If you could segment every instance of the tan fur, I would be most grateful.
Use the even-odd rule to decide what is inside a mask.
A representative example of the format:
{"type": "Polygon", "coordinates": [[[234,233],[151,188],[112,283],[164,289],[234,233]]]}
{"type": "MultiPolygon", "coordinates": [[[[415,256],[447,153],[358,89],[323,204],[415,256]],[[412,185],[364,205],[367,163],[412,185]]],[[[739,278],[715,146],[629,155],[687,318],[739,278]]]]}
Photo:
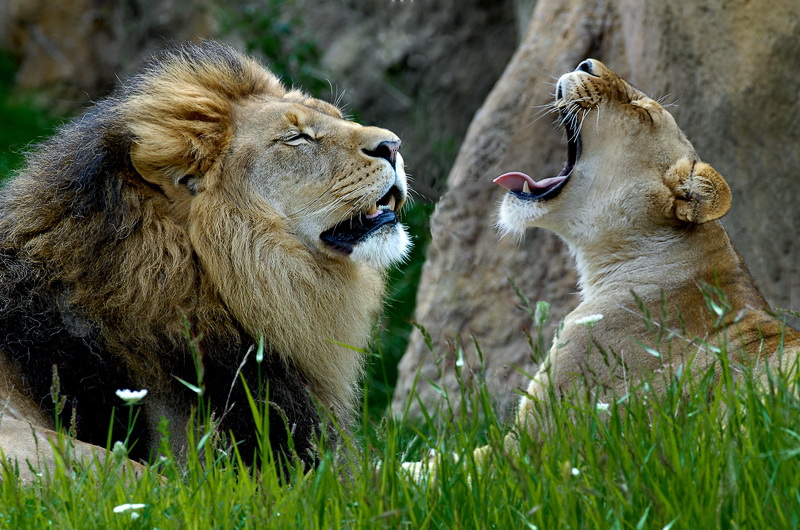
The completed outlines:
{"type": "MultiPolygon", "coordinates": [[[[162,414],[180,423],[189,413],[171,398],[172,376],[179,349],[185,345],[183,315],[187,316],[193,335],[236,343],[241,329],[253,338],[264,335],[270,351],[296,366],[310,392],[345,425],[351,419],[365,356],[352,348],[365,348],[382,301],[384,267],[404,256],[409,240],[400,224],[362,242],[349,258],[320,241],[321,232],[366,210],[394,184],[405,198],[406,182],[400,155],[394,168],[386,160],[367,153],[383,142],[400,142],[392,132],[347,121],[336,107],[285,87],[261,64],[217,43],[184,46],[156,60],[88,114],[67,127],[30,157],[27,168],[8,184],[0,225],[4,245],[32,266],[24,274],[41,275],[47,285],[68,286],[59,296],[65,326],[74,337],[97,328],[114,357],[121,360],[134,383],[152,392],[144,402],[153,430],[162,414]],[[72,205],[88,203],[96,181],[104,196],[99,209],[76,214],[72,205]],[[101,155],[107,166],[87,184],[74,185],[101,155]],[[76,132],[83,126],[97,135],[97,147],[84,145],[76,132]]],[[[0,385],[2,394],[18,401],[20,381],[0,385]]],[[[14,406],[37,410],[39,397],[14,406]]],[[[235,367],[242,359],[232,357],[224,363],[235,367]]],[[[223,350],[206,354],[227,356],[223,350]]]]}
{"type": "Polygon", "coordinates": [[[734,370],[761,369],[767,360],[775,371],[779,366],[775,353],[782,351],[784,370],[796,361],[800,334],[784,326],[772,313],[718,219],[730,209],[731,193],[726,181],[709,165],[699,161],[695,151],[666,110],[595,60],[591,60],[591,73],[579,70],[563,75],[558,84],[563,97],[555,103],[580,123],[583,152],[566,186],[557,198],[532,205],[508,193],[501,206],[500,223],[505,231],[520,233],[530,226],[546,227],[558,233],[569,245],[579,268],[582,303],[567,316],[548,356],[520,401],[519,423],[527,425],[535,400],[546,400],[551,384],[559,395],[578,385],[588,385],[591,394],[603,399],[612,393],[621,397],[647,380],[657,395],[662,393],[670,377],[658,376],[684,366],[700,374],[716,363],[715,347],[725,347],[734,370]],[[631,292],[635,294],[654,320],[650,328],[631,292]],[[705,302],[709,295],[726,313],[720,317],[705,302]],[[598,350],[602,349],[616,357],[609,362],[598,350]],[[603,315],[597,323],[585,323],[593,315],[603,315]],[[652,327],[663,329],[660,341],[652,327]],[[662,307],[669,315],[662,319],[662,307]]]}
{"type": "MultiPolygon", "coordinates": [[[[331,260],[318,242],[318,233],[361,208],[394,174],[381,175],[379,164],[363,157],[360,150],[397,137],[387,131],[346,122],[337,108],[296,91],[287,92],[273,75],[251,59],[248,83],[231,83],[213,66],[199,72],[176,68],[154,78],[139,96],[127,102],[131,131],[137,139],[130,157],[138,172],[164,189],[171,200],[172,217],[183,220],[177,235],[166,232],[177,227],[170,223],[151,237],[175,239],[174,250],[165,269],[175,271],[190,298],[197,279],[184,275],[190,252],[197,252],[215,292],[251,333],[267,335],[279,352],[290,352],[302,371],[311,378],[318,397],[343,413],[352,405],[363,356],[333,342],[364,348],[382,299],[383,279],[378,269],[344,260],[331,260]],[[264,154],[263,143],[274,142],[293,128],[332,140],[316,157],[297,157],[292,148],[264,154]],[[196,201],[175,182],[186,174],[204,175],[196,201]],[[300,229],[304,223],[314,224],[311,230],[300,229]],[[324,210],[342,200],[333,211],[324,210]]],[[[141,313],[151,312],[159,306],[151,297],[141,297],[141,313]]],[[[131,277],[130,292],[149,281],[131,277]]],[[[171,299],[177,285],[165,281],[166,295],[171,299]]],[[[138,262],[131,269],[142,271],[138,262]]]]}

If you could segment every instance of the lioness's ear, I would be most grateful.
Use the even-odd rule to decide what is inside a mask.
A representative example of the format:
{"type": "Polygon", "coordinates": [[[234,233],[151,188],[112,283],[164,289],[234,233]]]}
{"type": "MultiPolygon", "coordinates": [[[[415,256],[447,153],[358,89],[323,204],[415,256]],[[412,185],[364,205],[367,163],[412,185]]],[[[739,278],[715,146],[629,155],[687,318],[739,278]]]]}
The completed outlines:
{"type": "Polygon", "coordinates": [[[673,204],[671,209],[678,220],[698,224],[717,219],[728,213],[731,203],[731,192],[727,183],[721,175],[708,164],[688,158],[684,158],[672,166],[665,175],[665,182],[673,194],[673,204]]]}

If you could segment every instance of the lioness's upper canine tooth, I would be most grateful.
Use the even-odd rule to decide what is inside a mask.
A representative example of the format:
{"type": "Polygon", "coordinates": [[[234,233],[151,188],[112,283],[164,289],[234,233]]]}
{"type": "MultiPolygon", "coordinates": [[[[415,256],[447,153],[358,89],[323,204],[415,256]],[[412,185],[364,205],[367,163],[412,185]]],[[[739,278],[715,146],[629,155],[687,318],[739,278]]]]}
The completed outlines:
{"type": "Polygon", "coordinates": [[[522,191],[525,193],[531,193],[531,191],[529,183],[526,180],[523,184],[523,186],[522,191]]]}
{"type": "Polygon", "coordinates": [[[396,200],[394,196],[390,196],[388,203],[388,208],[393,211],[395,210],[396,202],[396,200]]]}

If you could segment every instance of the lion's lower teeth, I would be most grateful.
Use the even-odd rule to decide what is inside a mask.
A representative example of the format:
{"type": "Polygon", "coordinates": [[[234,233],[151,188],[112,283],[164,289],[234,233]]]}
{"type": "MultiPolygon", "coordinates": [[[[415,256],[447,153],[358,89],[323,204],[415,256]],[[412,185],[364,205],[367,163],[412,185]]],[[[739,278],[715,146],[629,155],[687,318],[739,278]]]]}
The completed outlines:
{"type": "Polygon", "coordinates": [[[377,206],[376,204],[372,204],[368,210],[365,214],[367,218],[373,218],[379,215],[380,211],[377,206]]]}
{"type": "Polygon", "coordinates": [[[527,181],[523,183],[523,186],[522,191],[525,193],[531,193],[531,190],[528,182],[527,181]]]}

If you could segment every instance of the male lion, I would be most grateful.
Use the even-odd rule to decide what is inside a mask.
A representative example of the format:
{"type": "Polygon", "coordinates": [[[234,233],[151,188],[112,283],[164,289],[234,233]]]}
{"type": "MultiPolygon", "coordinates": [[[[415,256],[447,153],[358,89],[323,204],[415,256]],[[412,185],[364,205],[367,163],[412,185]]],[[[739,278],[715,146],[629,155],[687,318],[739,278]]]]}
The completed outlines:
{"type": "MultiPolygon", "coordinates": [[[[293,434],[293,453],[312,464],[315,439],[320,434],[317,401],[345,429],[352,419],[364,357],[362,353],[383,300],[383,269],[405,257],[410,240],[395,216],[406,200],[407,187],[398,137],[389,131],[345,120],[337,107],[285,87],[264,66],[221,43],[184,44],[156,55],[144,69],[28,155],[26,166],[0,191],[0,397],[5,408],[0,445],[10,456],[29,457],[18,437],[22,420],[42,430],[53,428],[56,415],[50,393],[55,368],[66,403],[59,421],[68,426],[73,412],[79,441],[105,446],[113,408],[123,404],[115,395],[115,389],[144,388],[150,391],[143,403],[130,456],[145,459],[159,444],[159,419],[170,420],[174,447],[185,445],[185,427],[198,395],[177,379],[200,385],[222,431],[232,433],[246,459],[253,456],[256,429],[240,375],[255,395],[268,391],[270,440],[277,455],[291,455],[289,433],[293,434]],[[263,336],[264,356],[260,363],[252,349],[263,336]]],[[[127,415],[116,413],[112,439],[125,438],[127,415]]]]}
{"type": "Polygon", "coordinates": [[[698,376],[713,368],[717,377],[721,369],[717,352],[724,351],[734,372],[742,368],[758,371],[765,383],[769,369],[786,371],[796,363],[800,334],[775,318],[719,220],[731,204],[731,193],[725,180],[709,165],[701,161],[669,112],[596,60],[589,59],[557,81],[554,107],[560,114],[568,139],[568,161],[558,176],[537,181],[518,171],[499,176],[494,181],[508,190],[500,207],[499,224],[502,231],[521,236],[529,225],[550,229],[566,241],[577,263],[582,303],[566,317],[549,353],[520,402],[518,417],[520,424],[529,426],[535,400],[547,400],[551,386],[558,396],[579,385],[586,385],[592,396],[624,395],[646,380],[657,394],[662,394],[670,378],[653,374],[673,373],[682,366],[698,376]]]}

